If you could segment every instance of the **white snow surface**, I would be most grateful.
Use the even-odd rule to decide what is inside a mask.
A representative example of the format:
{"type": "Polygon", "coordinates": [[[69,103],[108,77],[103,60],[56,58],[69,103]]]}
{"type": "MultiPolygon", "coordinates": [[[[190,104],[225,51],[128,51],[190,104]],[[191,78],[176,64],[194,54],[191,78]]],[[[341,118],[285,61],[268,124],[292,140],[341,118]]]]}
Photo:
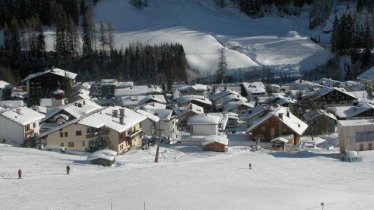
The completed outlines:
{"type": "Polygon", "coordinates": [[[203,76],[214,74],[217,68],[220,48],[225,47],[228,66],[232,73],[238,69],[248,70],[258,66],[270,66],[277,70],[296,72],[310,69],[323,63],[332,56],[328,51],[311,41],[307,35],[313,33],[307,28],[308,24],[307,13],[299,17],[287,17],[281,18],[276,15],[257,19],[253,19],[232,8],[218,8],[212,1],[204,0],[149,0],[149,7],[139,10],[130,5],[127,0],[108,0],[99,2],[94,9],[94,16],[97,21],[110,22],[115,30],[116,47],[120,48],[136,42],[142,42],[148,44],[156,44],[178,42],[182,44],[185,50],[189,69],[203,76]]]}
{"type": "Polygon", "coordinates": [[[254,209],[321,209],[320,203],[324,202],[325,208],[330,210],[361,209],[371,209],[374,204],[374,152],[361,152],[364,158],[363,162],[352,163],[342,162],[336,159],[336,154],[331,151],[324,150],[306,151],[294,154],[283,152],[272,152],[265,150],[254,152],[243,146],[230,147],[227,153],[204,152],[201,147],[161,146],[159,163],[154,163],[155,147],[148,150],[132,150],[121,156],[117,156],[117,165],[112,167],[104,167],[88,164],[85,156],[63,154],[54,152],[23,148],[18,148],[0,144],[0,199],[0,209],[145,209],[160,210],[182,209],[186,210],[225,209],[241,210],[254,209]],[[20,167],[23,172],[23,179],[17,179],[17,172],[20,167]],[[70,175],[66,175],[65,168],[68,164],[71,168],[70,175]],[[252,170],[247,169],[249,161],[252,165],[252,170]]]}

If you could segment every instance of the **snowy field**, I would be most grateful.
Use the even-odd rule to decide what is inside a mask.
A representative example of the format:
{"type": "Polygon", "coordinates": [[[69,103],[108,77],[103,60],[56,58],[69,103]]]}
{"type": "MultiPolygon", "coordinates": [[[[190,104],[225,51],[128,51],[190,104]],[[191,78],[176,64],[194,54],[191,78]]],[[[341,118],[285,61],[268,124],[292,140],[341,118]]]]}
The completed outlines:
{"type": "Polygon", "coordinates": [[[220,48],[225,47],[228,64],[228,68],[232,70],[239,69],[245,70],[252,69],[258,66],[270,66],[278,71],[297,72],[304,70],[308,70],[325,63],[331,56],[330,52],[311,41],[308,37],[312,32],[308,28],[308,18],[306,13],[299,17],[287,17],[281,18],[276,15],[257,19],[253,19],[232,8],[219,8],[210,0],[148,0],[150,7],[140,10],[136,9],[128,4],[128,0],[106,0],[98,3],[95,7],[94,13],[96,21],[111,22],[116,32],[116,47],[120,48],[134,42],[141,42],[151,44],[157,44],[169,42],[179,42],[184,46],[189,68],[203,76],[215,73],[217,66],[220,48]]]}
{"type": "Polygon", "coordinates": [[[356,163],[339,162],[336,151],[320,150],[306,151],[295,154],[268,151],[250,152],[247,147],[230,147],[227,153],[204,152],[198,147],[169,146],[160,148],[160,160],[158,164],[153,163],[155,149],[144,150],[133,150],[117,158],[118,165],[108,168],[87,164],[84,156],[72,155],[16,147],[0,144],[0,209],[106,209],[195,210],[283,209],[321,209],[320,203],[325,202],[325,209],[372,209],[374,202],[374,152],[363,152],[364,161],[356,163]],[[68,163],[71,167],[71,175],[65,175],[65,167],[68,163]],[[17,179],[17,171],[20,167],[23,171],[23,179],[17,179]],[[252,163],[252,170],[248,169],[248,162],[252,163]]]}

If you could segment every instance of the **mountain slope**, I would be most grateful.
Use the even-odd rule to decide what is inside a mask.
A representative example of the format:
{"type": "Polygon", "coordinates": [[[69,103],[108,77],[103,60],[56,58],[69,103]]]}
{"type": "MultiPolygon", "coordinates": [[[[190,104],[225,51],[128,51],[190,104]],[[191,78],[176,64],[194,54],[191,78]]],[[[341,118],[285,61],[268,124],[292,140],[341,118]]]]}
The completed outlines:
{"type": "Polygon", "coordinates": [[[298,72],[300,70],[307,70],[324,63],[332,56],[328,51],[312,42],[306,37],[310,32],[307,27],[307,17],[289,17],[281,18],[277,16],[253,19],[241,14],[237,9],[229,8],[222,9],[215,6],[212,0],[149,0],[149,7],[139,10],[129,5],[128,0],[105,0],[96,4],[94,13],[96,21],[111,22],[117,33],[115,37],[118,48],[138,41],[150,44],[156,44],[168,42],[179,42],[184,46],[190,70],[197,72],[201,75],[207,75],[214,74],[217,66],[220,48],[225,47],[229,69],[251,69],[258,66],[270,66],[277,70],[298,72]]]}

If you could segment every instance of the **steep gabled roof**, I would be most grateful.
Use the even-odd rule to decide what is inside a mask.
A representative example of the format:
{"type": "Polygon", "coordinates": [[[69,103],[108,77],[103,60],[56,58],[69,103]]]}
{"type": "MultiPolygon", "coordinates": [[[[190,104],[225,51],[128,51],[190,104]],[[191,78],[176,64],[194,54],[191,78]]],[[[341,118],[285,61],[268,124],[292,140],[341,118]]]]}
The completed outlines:
{"type": "Polygon", "coordinates": [[[305,95],[304,97],[311,98],[309,99],[315,100],[322,97],[327,94],[333,91],[337,91],[341,93],[349,96],[356,99],[356,96],[348,92],[343,88],[329,87],[326,86],[326,87],[321,88],[317,90],[305,95]]]}
{"type": "Polygon", "coordinates": [[[283,107],[279,107],[275,109],[266,114],[265,116],[256,120],[250,128],[248,128],[247,132],[250,132],[259,126],[267,120],[274,116],[277,118],[285,125],[299,135],[302,135],[305,131],[307,129],[308,125],[291,113],[287,108],[283,107]],[[280,114],[282,114],[282,117],[279,117],[280,114]]]}
{"type": "Polygon", "coordinates": [[[71,79],[75,79],[77,75],[76,73],[71,72],[61,69],[57,68],[53,68],[42,72],[37,72],[29,75],[21,81],[22,83],[34,78],[47,74],[52,74],[71,79]]]}

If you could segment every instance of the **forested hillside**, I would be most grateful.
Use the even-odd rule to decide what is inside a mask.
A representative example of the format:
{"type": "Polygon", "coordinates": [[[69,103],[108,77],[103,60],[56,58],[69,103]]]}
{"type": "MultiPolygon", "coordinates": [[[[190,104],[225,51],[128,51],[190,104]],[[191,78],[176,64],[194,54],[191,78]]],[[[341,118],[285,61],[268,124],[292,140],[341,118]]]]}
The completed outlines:
{"type": "Polygon", "coordinates": [[[0,63],[0,79],[12,82],[17,82],[30,73],[54,66],[67,69],[78,73],[78,80],[93,80],[103,78],[115,78],[143,83],[152,83],[163,84],[212,75],[217,72],[222,48],[227,62],[227,69],[223,78],[240,79],[264,79],[269,82],[274,78],[289,78],[298,77],[302,74],[309,77],[326,76],[338,79],[352,79],[372,64],[373,22],[374,1],[370,0],[212,0],[177,1],[163,0],[27,0],[0,0],[0,63]]]}

